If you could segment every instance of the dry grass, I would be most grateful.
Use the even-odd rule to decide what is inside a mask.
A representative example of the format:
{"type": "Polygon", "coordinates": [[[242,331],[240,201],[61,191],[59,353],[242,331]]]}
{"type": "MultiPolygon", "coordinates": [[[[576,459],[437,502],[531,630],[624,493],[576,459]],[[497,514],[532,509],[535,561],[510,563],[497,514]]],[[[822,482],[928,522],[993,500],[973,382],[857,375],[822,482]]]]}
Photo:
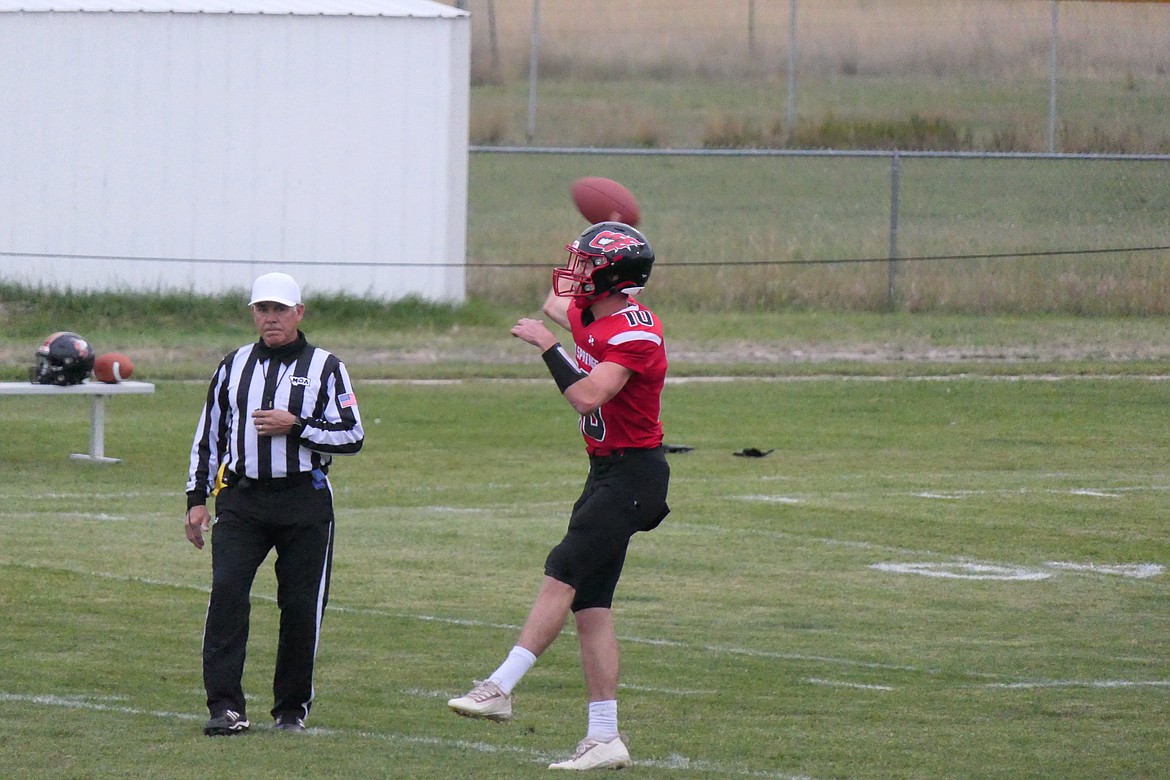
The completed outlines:
{"type": "MultiPolygon", "coordinates": [[[[790,4],[781,0],[629,0],[588,0],[540,3],[538,89],[535,132],[529,133],[528,75],[533,3],[529,0],[468,0],[473,27],[471,140],[474,144],[621,147],[838,147],[842,134],[816,135],[827,122],[832,129],[899,127],[915,118],[952,127],[961,141],[950,148],[1020,151],[1047,151],[1052,29],[1051,3],[1046,0],[828,0],[797,3],[794,101],[788,99],[790,4]]],[[[1059,4],[1058,93],[1058,148],[1062,151],[1160,153],[1170,152],[1170,118],[1163,109],[1170,79],[1170,3],[1064,3],[1059,4]]],[[[886,142],[904,149],[932,148],[897,133],[886,142]]]]}
{"type": "MultiPolygon", "coordinates": [[[[1044,0],[820,0],[797,3],[796,22],[800,70],[807,74],[836,75],[922,74],[1013,78],[1048,73],[1051,5],[1044,0]]],[[[547,75],[626,75],[635,70],[642,72],[727,74],[784,69],[788,59],[789,3],[778,0],[577,0],[540,3],[542,70],[547,75]]],[[[1059,11],[1061,69],[1064,77],[1139,76],[1165,75],[1170,69],[1170,8],[1161,3],[1085,3],[1061,3],[1059,11]]],[[[504,78],[516,78],[526,72],[531,38],[532,0],[468,0],[473,17],[474,58],[483,73],[497,63],[504,78]]]]}
{"type": "MultiPolygon", "coordinates": [[[[542,300],[550,268],[566,259],[561,247],[585,226],[568,197],[569,183],[583,175],[605,175],[630,185],[644,208],[642,227],[659,257],[652,283],[653,304],[678,309],[735,311],[790,310],[884,311],[889,304],[890,162],[874,157],[688,157],[606,155],[473,154],[471,170],[468,290],[476,297],[521,305],[542,300]]],[[[901,163],[899,198],[895,306],[912,312],[987,313],[1062,312],[1085,315],[1170,314],[1170,252],[1143,248],[1166,246],[1165,215],[1170,208],[1170,161],[1142,161],[906,158],[901,163]]]]}

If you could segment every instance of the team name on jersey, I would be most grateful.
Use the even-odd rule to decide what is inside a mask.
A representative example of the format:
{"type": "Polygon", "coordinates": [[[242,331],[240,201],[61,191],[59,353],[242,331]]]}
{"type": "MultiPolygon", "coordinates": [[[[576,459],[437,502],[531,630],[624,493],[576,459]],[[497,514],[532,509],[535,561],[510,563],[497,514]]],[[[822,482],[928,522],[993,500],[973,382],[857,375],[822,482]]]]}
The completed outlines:
{"type": "Polygon", "coordinates": [[[589,370],[592,370],[598,363],[597,359],[577,345],[576,348],[576,357],[580,365],[587,366],[589,370]]]}

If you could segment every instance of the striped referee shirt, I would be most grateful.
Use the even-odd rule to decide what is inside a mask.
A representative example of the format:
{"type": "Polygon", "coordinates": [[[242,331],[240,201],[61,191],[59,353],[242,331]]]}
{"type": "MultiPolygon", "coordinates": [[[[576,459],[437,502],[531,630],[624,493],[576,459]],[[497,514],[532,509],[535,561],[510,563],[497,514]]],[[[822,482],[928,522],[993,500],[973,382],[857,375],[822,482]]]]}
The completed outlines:
{"type": "Polygon", "coordinates": [[[308,343],[300,331],[294,343],[271,349],[261,341],[241,347],[223,358],[212,378],[193,441],[187,487],[188,507],[205,503],[211,491],[220,464],[238,475],[261,480],[279,478],[328,467],[334,455],[355,455],[362,447],[364,435],[357,403],[346,368],[338,357],[308,343]],[[264,438],[258,435],[250,415],[256,409],[285,409],[299,419],[289,434],[264,438]]]}

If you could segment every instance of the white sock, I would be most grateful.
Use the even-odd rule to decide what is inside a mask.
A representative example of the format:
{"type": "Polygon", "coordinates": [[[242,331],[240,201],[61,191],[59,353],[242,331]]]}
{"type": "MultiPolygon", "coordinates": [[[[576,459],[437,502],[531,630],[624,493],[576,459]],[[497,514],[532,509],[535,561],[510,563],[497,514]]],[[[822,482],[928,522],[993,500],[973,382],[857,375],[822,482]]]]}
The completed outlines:
{"type": "Polygon", "coordinates": [[[617,703],[615,699],[606,701],[590,702],[588,708],[588,728],[587,737],[602,742],[608,742],[619,735],[617,716],[617,703]]]}
{"type": "Polygon", "coordinates": [[[510,694],[515,686],[520,680],[532,667],[536,661],[536,656],[526,649],[518,645],[512,648],[505,660],[496,671],[491,674],[488,679],[493,682],[506,694],[510,694]]]}

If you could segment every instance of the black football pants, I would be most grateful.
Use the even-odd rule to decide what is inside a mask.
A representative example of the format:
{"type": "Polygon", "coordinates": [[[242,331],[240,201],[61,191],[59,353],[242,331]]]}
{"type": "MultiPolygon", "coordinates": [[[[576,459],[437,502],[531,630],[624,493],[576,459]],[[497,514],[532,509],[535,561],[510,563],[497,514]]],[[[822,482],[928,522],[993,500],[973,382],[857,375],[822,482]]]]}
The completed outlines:
{"type": "Polygon", "coordinates": [[[332,560],[334,521],[331,489],[327,482],[320,489],[308,481],[282,490],[235,486],[221,490],[216,499],[216,514],[212,535],[212,586],[203,639],[203,672],[208,708],[213,717],[227,709],[246,715],[242,678],[249,632],[250,593],[257,570],[271,549],[276,549],[277,602],[280,612],[279,640],[273,680],[274,705],[271,711],[274,718],[286,713],[302,718],[307,717],[313,697],[313,670],[321,623],[327,600],[332,560]]]}

